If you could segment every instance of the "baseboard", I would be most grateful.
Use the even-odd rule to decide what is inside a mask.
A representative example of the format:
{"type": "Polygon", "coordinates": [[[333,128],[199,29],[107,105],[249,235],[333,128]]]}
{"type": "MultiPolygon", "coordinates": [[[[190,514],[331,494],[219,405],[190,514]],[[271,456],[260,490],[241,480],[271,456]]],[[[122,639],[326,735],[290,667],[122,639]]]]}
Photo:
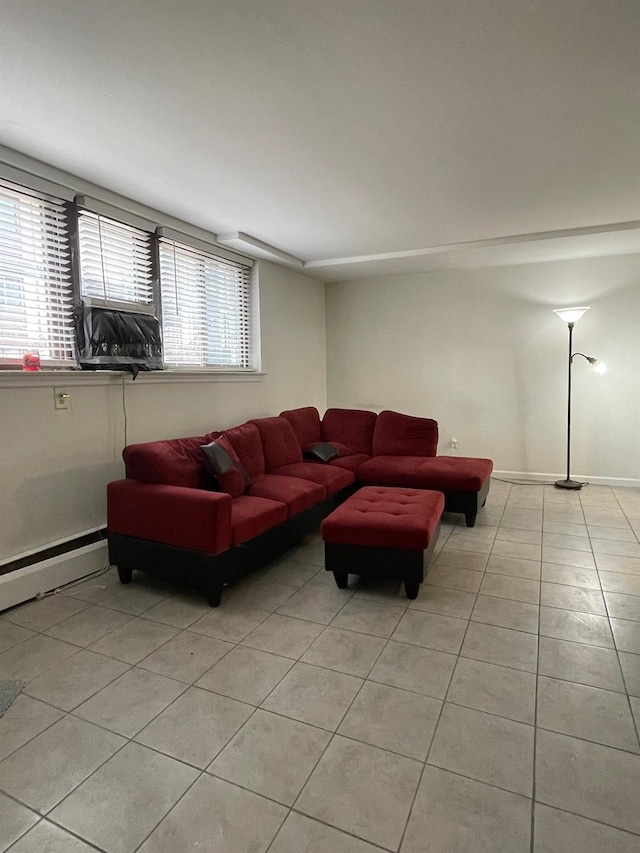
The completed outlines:
{"type": "MultiPolygon", "coordinates": [[[[508,480],[544,482],[553,483],[557,480],[562,479],[563,475],[546,473],[532,472],[494,470],[492,474],[492,478],[508,480]]],[[[617,478],[593,476],[572,473],[573,479],[593,485],[601,485],[619,488],[640,488],[640,479],[626,478],[617,478]]]]}
{"type": "Polygon", "coordinates": [[[0,577],[0,611],[33,598],[39,593],[47,592],[99,570],[107,562],[107,548],[105,542],[97,542],[13,571],[0,577]]]}

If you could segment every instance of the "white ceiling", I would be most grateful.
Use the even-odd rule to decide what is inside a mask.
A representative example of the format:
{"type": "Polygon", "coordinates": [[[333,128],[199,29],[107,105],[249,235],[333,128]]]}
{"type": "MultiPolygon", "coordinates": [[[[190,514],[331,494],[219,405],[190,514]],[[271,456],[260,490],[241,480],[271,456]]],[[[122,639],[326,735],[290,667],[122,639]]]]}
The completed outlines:
{"type": "Polygon", "coordinates": [[[0,143],[216,233],[245,232],[306,262],[309,273],[328,281],[374,274],[640,251],[640,3],[636,0],[46,0],[2,0],[0,35],[0,143]]]}

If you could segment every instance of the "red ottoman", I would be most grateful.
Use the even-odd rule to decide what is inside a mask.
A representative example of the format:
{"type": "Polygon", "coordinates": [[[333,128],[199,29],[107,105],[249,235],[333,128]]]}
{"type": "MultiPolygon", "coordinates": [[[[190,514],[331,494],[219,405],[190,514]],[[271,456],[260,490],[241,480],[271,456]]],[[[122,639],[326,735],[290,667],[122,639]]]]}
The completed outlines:
{"type": "Polygon", "coordinates": [[[321,531],[325,546],[325,568],[333,573],[338,587],[346,588],[349,573],[403,580],[408,598],[416,598],[439,534],[440,518],[444,508],[444,494],[435,491],[389,487],[368,486],[361,489],[341,505],[322,522],[321,531]]]}

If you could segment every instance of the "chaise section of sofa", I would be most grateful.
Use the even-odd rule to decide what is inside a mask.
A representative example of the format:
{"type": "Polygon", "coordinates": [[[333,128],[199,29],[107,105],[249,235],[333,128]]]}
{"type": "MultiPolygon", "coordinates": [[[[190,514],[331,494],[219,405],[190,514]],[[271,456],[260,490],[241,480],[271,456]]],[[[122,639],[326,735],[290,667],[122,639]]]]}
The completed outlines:
{"type": "Polygon", "coordinates": [[[334,408],[328,410],[321,420],[316,409],[304,408],[281,413],[292,425],[303,445],[317,439],[332,443],[341,455],[329,461],[330,465],[342,465],[355,473],[357,482],[364,485],[393,486],[441,491],[445,497],[445,511],[464,514],[468,526],[473,527],[479,509],[484,503],[488,494],[493,463],[489,459],[465,457],[437,456],[438,426],[436,420],[385,410],[377,415],[370,411],[334,408]]]}
{"type": "Polygon", "coordinates": [[[493,464],[489,459],[465,457],[437,456],[438,426],[435,420],[411,416],[386,410],[379,414],[375,425],[372,448],[373,457],[357,467],[356,472],[359,481],[368,485],[395,486],[441,491],[445,497],[445,511],[464,514],[468,527],[474,526],[477,513],[487,498],[493,464]]]}

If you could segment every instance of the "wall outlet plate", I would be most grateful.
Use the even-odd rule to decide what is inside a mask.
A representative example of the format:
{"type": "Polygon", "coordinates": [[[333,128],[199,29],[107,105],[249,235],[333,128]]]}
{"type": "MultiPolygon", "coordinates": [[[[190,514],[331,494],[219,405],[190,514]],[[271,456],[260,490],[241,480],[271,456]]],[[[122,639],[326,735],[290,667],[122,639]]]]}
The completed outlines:
{"type": "Polygon", "coordinates": [[[62,389],[54,388],[54,405],[56,410],[70,410],[70,395],[66,391],[62,389]]]}

